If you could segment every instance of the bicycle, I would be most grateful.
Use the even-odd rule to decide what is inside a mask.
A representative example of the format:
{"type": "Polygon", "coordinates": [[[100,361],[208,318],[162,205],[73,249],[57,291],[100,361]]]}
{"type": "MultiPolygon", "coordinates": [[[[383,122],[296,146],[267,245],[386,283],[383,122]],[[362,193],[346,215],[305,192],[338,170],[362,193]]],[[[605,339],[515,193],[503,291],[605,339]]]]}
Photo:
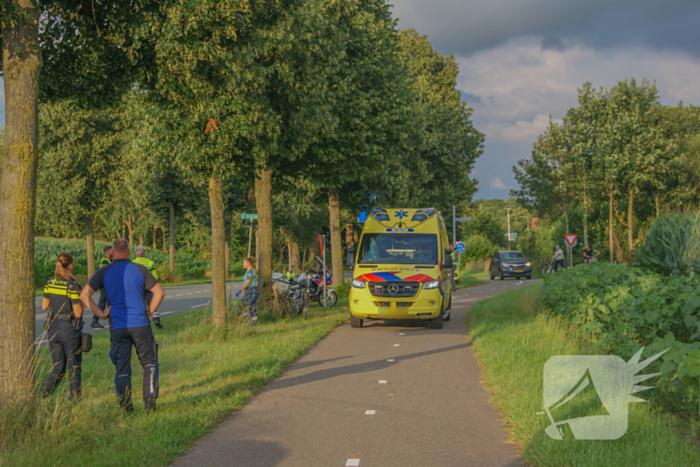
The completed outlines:
{"type": "MultiPolygon", "coordinates": [[[[543,267],[542,271],[543,277],[547,278],[547,275],[558,272],[558,269],[555,268],[556,261],[548,261],[548,257],[543,260],[543,267]]],[[[565,263],[561,266],[562,269],[566,269],[569,265],[565,263]]]]}
{"type": "Polygon", "coordinates": [[[597,257],[598,259],[599,254],[596,254],[588,258],[588,262],[585,261],[585,258],[584,260],[584,264],[589,264],[597,262],[598,261],[597,257]]]}

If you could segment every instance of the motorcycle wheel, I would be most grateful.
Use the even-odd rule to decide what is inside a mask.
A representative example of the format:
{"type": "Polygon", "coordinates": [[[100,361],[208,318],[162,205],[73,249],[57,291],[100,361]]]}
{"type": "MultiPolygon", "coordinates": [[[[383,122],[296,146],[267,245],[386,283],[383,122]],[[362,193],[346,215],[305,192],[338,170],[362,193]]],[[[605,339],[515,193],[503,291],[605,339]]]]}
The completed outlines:
{"type": "MultiPolygon", "coordinates": [[[[326,302],[325,307],[332,307],[336,305],[338,300],[338,297],[335,291],[330,289],[326,292],[326,302]]],[[[323,297],[318,297],[319,302],[321,306],[324,306],[324,302],[323,297]]]]}

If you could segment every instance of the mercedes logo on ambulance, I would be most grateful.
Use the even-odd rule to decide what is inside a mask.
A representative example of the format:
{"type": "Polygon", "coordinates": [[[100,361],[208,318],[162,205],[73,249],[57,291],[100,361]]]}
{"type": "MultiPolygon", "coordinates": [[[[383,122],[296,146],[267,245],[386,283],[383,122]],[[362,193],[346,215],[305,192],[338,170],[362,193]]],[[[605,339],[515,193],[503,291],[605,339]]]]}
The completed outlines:
{"type": "Polygon", "coordinates": [[[390,294],[394,295],[398,293],[399,291],[399,286],[395,284],[390,284],[387,289],[390,294]]]}

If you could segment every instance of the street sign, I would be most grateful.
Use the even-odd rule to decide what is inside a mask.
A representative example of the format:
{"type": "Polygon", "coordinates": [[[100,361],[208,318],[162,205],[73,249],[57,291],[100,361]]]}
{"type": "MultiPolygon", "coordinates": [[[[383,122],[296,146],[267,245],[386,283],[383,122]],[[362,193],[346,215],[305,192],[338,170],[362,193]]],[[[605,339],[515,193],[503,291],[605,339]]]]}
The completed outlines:
{"type": "Polygon", "coordinates": [[[246,219],[257,220],[258,218],[258,214],[241,214],[241,219],[246,219]]]}
{"type": "Polygon", "coordinates": [[[575,247],[577,244],[577,234],[565,234],[564,236],[566,244],[571,248],[575,247]]]}
{"type": "MultiPolygon", "coordinates": [[[[511,233],[510,235],[510,239],[511,241],[515,241],[517,238],[517,233],[511,233]]],[[[508,237],[508,233],[505,233],[504,236],[508,237]]]]}
{"type": "Polygon", "coordinates": [[[470,222],[470,218],[456,218],[455,220],[458,222],[470,222]]]}
{"type": "Polygon", "coordinates": [[[458,242],[455,247],[455,250],[459,253],[461,254],[465,252],[466,251],[466,247],[464,243],[462,242],[458,242]]]}

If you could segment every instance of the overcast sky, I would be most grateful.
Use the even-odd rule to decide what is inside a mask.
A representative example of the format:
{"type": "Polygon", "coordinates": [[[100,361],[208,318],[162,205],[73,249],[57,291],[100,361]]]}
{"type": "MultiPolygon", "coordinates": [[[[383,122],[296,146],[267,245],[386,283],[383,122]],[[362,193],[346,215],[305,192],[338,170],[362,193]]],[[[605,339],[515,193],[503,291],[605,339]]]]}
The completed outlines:
{"type": "MultiPolygon", "coordinates": [[[[486,136],[485,152],[477,163],[472,176],[480,182],[477,198],[506,198],[515,184],[511,168],[518,160],[529,157],[532,143],[545,128],[549,118],[560,119],[569,107],[576,104],[576,90],[587,80],[595,86],[609,87],[628,77],[656,79],[663,104],[676,104],[680,101],[700,106],[700,1],[693,0],[393,0],[393,10],[401,28],[413,27],[427,36],[436,50],[444,54],[454,54],[460,66],[458,85],[464,99],[474,110],[474,123],[486,136]]],[[[0,85],[0,126],[4,126],[4,91],[0,85]]]]}
{"type": "Polygon", "coordinates": [[[611,87],[628,77],[656,79],[663,104],[700,104],[700,1],[693,0],[393,0],[393,10],[401,28],[412,27],[425,34],[438,52],[455,55],[460,67],[458,86],[465,100],[474,110],[474,123],[486,136],[485,152],[477,163],[472,175],[480,182],[476,198],[506,198],[515,184],[511,168],[520,159],[529,157],[533,141],[548,125],[549,115],[558,120],[576,103],[576,91],[587,80],[595,86],[611,87]]]}

